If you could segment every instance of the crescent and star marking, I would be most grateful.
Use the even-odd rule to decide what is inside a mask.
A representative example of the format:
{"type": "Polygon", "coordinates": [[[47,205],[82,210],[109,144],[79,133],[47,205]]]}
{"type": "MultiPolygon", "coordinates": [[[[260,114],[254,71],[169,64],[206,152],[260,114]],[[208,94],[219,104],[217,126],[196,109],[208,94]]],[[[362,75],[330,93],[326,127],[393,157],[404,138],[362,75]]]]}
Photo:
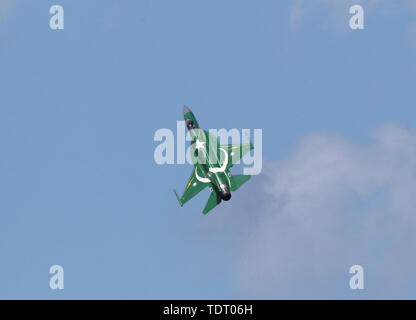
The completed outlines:
{"type": "Polygon", "coordinates": [[[195,175],[198,181],[205,183],[210,183],[210,179],[206,178],[200,177],[197,172],[197,167],[195,167],[195,175]]]}
{"type": "Polygon", "coordinates": [[[221,167],[219,168],[209,168],[209,171],[213,173],[222,172],[224,172],[228,164],[228,152],[226,151],[222,148],[219,149],[224,152],[224,157],[225,155],[224,161],[221,167]]]}
{"type": "MultiPolygon", "coordinates": [[[[217,168],[209,168],[209,171],[213,173],[224,172],[228,164],[228,152],[222,148],[219,149],[224,152],[225,159],[221,167],[217,168]]],[[[211,182],[210,179],[198,176],[197,167],[195,167],[195,175],[198,181],[205,183],[209,183],[211,182]]]]}

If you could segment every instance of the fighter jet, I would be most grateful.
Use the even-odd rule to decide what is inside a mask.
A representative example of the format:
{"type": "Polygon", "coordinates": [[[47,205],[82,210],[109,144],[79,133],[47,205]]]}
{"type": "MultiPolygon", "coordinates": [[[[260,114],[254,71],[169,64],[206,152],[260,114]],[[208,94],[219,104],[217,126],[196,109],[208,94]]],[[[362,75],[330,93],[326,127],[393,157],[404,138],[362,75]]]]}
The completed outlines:
{"type": "Polygon", "coordinates": [[[181,206],[182,206],[201,191],[208,187],[211,193],[207,203],[202,214],[206,214],[223,201],[228,201],[231,197],[231,191],[235,191],[250,179],[251,175],[231,175],[229,170],[233,165],[254,148],[251,142],[246,144],[234,145],[219,145],[217,137],[205,130],[201,130],[197,121],[194,115],[190,109],[184,106],[184,118],[186,126],[192,139],[190,150],[194,165],[191,175],[189,179],[182,197],[179,197],[175,189],[174,192],[181,206]]]}

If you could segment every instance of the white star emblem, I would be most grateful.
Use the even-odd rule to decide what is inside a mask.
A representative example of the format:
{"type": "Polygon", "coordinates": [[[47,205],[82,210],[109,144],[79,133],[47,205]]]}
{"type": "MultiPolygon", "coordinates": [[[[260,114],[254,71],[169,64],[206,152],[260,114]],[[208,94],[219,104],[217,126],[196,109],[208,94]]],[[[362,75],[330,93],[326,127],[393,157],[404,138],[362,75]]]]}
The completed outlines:
{"type": "Polygon", "coordinates": [[[196,142],[196,149],[198,150],[203,149],[205,148],[204,144],[205,146],[205,142],[202,142],[197,139],[196,142]]]}

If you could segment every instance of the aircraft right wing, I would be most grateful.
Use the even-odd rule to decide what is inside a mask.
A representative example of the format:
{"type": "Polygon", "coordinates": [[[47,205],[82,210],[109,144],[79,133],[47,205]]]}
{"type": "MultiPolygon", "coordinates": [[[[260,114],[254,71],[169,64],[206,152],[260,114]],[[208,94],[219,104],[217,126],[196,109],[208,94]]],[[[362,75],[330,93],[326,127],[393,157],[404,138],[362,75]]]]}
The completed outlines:
{"type": "Polygon", "coordinates": [[[174,192],[181,206],[182,206],[206,187],[211,185],[210,181],[206,178],[197,176],[198,174],[197,169],[198,171],[197,166],[194,166],[194,168],[190,177],[187,184],[183,194],[181,198],[179,198],[178,194],[177,194],[175,189],[174,192]],[[205,178],[207,180],[204,182],[205,178]]]}

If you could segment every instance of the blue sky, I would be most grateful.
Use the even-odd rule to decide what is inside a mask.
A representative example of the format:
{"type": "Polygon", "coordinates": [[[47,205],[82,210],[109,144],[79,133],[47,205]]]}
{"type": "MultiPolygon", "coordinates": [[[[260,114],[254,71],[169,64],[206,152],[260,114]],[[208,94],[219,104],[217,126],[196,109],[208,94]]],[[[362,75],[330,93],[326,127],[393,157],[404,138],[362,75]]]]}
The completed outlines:
{"type": "Polygon", "coordinates": [[[410,256],[416,242],[410,228],[415,225],[411,212],[413,196],[400,197],[413,187],[415,127],[416,7],[413,1],[369,1],[365,5],[365,30],[353,31],[348,28],[349,6],[364,1],[288,0],[235,1],[77,0],[4,0],[0,5],[0,298],[74,299],[79,298],[153,299],[246,298],[415,298],[416,277],[410,272],[416,263],[410,256]],[[181,209],[171,189],[183,189],[191,171],[191,165],[158,166],[153,160],[155,131],[160,128],[176,129],[176,121],[182,119],[182,104],[190,106],[203,128],[262,128],[264,171],[208,217],[201,214],[209,193],[204,192],[181,209]],[[366,290],[353,293],[348,286],[350,265],[362,263],[366,271],[366,290]],[[53,292],[49,287],[49,266],[61,264],[65,271],[65,290],[53,292]],[[58,3],[65,9],[65,30],[51,31],[49,8],[58,3]],[[335,158],[335,172],[311,162],[318,154],[335,158]],[[307,193],[308,207],[296,207],[306,199],[295,192],[301,187],[320,191],[307,193]],[[336,177],[323,181],[295,176],[303,170],[313,177],[336,177]],[[283,216],[303,217],[303,211],[310,213],[307,219],[280,222],[283,216]],[[288,194],[295,205],[283,208],[278,205],[288,194]],[[306,251],[311,240],[324,250],[306,251]],[[393,281],[387,274],[393,270],[402,276],[393,281]],[[308,233],[319,224],[324,230],[308,233]],[[293,234],[306,234],[305,238],[293,238],[293,234]],[[343,252],[329,246],[334,242],[343,252]],[[358,177],[344,185],[348,177],[358,177]],[[263,228],[277,224],[276,229],[263,228]]]}

